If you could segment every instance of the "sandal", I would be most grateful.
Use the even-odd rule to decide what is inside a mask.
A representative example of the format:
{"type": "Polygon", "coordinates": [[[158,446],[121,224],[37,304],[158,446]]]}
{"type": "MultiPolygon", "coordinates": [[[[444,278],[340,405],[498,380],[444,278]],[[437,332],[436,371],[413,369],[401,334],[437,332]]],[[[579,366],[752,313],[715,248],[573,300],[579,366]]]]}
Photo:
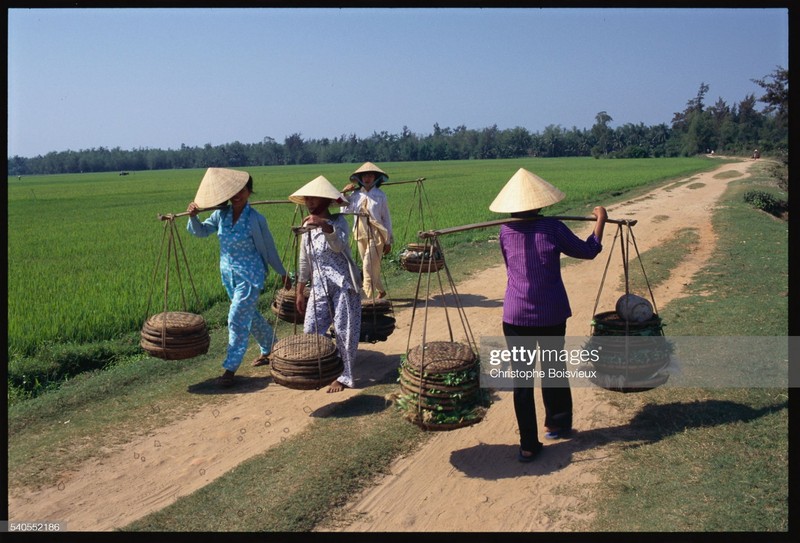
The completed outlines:
{"type": "Polygon", "coordinates": [[[538,456],[542,449],[541,445],[534,451],[525,451],[520,447],[517,457],[518,461],[524,463],[528,463],[533,461],[538,456]],[[522,454],[524,452],[531,453],[528,455],[522,454]]]}
{"type": "Polygon", "coordinates": [[[224,374],[215,380],[216,385],[223,388],[227,388],[232,387],[235,383],[234,379],[235,375],[232,371],[226,370],[224,374]]]}
{"type": "Polygon", "coordinates": [[[269,354],[261,354],[260,356],[253,361],[252,366],[254,367],[258,367],[262,366],[269,365],[270,361],[269,358],[269,354]]]}
{"type": "Polygon", "coordinates": [[[569,438],[572,433],[572,428],[568,428],[564,429],[551,429],[545,434],[545,438],[549,440],[555,440],[565,438],[569,438]]]}

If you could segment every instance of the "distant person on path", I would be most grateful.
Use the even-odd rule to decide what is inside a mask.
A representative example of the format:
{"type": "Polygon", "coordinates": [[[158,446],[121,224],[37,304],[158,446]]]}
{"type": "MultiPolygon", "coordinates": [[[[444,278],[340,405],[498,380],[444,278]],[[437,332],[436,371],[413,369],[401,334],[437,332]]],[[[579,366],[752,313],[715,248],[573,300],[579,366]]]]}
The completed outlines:
{"type": "Polygon", "coordinates": [[[216,380],[217,386],[228,387],[234,385],[234,376],[240,365],[248,346],[249,334],[253,335],[260,347],[260,356],[254,360],[253,366],[267,365],[274,339],[274,330],[256,308],[269,266],[282,278],[283,285],[287,290],[291,288],[291,282],[280,259],[265,217],[249,205],[248,200],[253,191],[253,179],[247,172],[221,168],[209,168],[201,182],[194,200],[187,207],[190,217],[187,228],[190,233],[198,237],[205,237],[217,233],[220,245],[220,270],[222,281],[231,302],[228,315],[228,340],[227,355],[222,364],[225,373],[216,380]],[[200,209],[216,207],[227,202],[226,206],[212,212],[209,218],[202,222],[196,217],[200,209]]]}
{"type": "MultiPolygon", "coordinates": [[[[563,350],[565,343],[566,321],[572,315],[566,290],[561,275],[560,254],[583,259],[592,259],[603,250],[601,244],[607,213],[605,207],[597,206],[593,211],[596,221],[594,230],[585,241],[579,238],[563,223],[557,219],[543,217],[539,219],[502,224],[498,239],[507,270],[507,285],[504,298],[503,315],[503,332],[510,350],[514,346],[533,348],[563,350]]],[[[491,211],[510,214],[518,218],[537,218],[542,208],[556,203],[566,197],[563,192],[535,174],[520,168],[502,189],[490,206],[491,211]]],[[[541,384],[545,415],[546,439],[557,439],[569,436],[572,430],[572,400],[568,377],[545,379],[541,384]]],[[[520,438],[519,462],[532,462],[544,445],[539,441],[532,381],[519,380],[514,382],[513,397],[520,438]]],[[[565,370],[564,357],[540,359],[540,371],[565,370]]]]}
{"type": "Polygon", "coordinates": [[[352,373],[355,363],[361,327],[361,278],[357,267],[351,256],[348,241],[349,225],[343,214],[331,215],[329,207],[335,203],[348,204],[347,200],[324,176],[318,176],[288,197],[292,201],[307,207],[309,215],[304,218],[302,225],[311,229],[301,234],[299,248],[296,307],[299,314],[304,314],[304,334],[327,334],[329,327],[333,324],[337,349],[344,365],[343,373],[329,385],[328,393],[339,392],[354,385],[352,373]],[[302,294],[310,280],[311,286],[308,303],[302,294]]]}
{"type": "Polygon", "coordinates": [[[389,179],[387,174],[373,163],[367,161],[350,176],[350,183],[343,188],[342,193],[354,191],[349,198],[349,205],[340,209],[344,213],[367,213],[369,217],[355,216],[353,231],[363,265],[363,289],[368,299],[372,298],[377,291],[377,298],[385,298],[386,292],[381,276],[381,258],[390,253],[393,242],[393,229],[386,194],[378,187],[389,179]]]}

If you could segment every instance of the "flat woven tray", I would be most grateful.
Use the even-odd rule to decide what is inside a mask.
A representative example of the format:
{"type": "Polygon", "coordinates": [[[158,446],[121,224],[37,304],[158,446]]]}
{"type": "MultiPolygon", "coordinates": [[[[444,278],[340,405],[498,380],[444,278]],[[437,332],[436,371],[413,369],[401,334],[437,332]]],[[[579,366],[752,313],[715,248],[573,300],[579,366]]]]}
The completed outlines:
{"type": "Polygon", "coordinates": [[[299,366],[293,366],[282,363],[276,361],[272,361],[272,366],[271,373],[285,378],[292,377],[311,379],[331,379],[341,374],[343,370],[343,362],[337,358],[333,363],[321,367],[299,366]]]}
{"type": "Polygon", "coordinates": [[[389,300],[385,298],[368,298],[362,300],[362,312],[374,312],[378,313],[383,312],[387,312],[391,310],[391,304],[389,300]]]}
{"type": "Polygon", "coordinates": [[[176,338],[151,336],[143,332],[141,333],[141,344],[161,348],[170,348],[174,349],[181,348],[190,348],[208,344],[210,340],[208,334],[193,336],[188,336],[176,338]]]}
{"type": "Polygon", "coordinates": [[[319,334],[309,334],[303,333],[288,336],[281,339],[273,346],[271,357],[286,361],[316,361],[320,359],[326,359],[337,353],[337,348],[331,339],[319,334]]]}
{"type": "Polygon", "coordinates": [[[454,372],[465,370],[473,366],[477,359],[471,347],[462,343],[454,342],[435,341],[426,343],[424,347],[420,345],[410,350],[405,360],[413,370],[424,375],[454,372]]]}
{"type": "Polygon", "coordinates": [[[337,377],[341,374],[341,371],[326,376],[324,375],[320,378],[312,378],[292,376],[288,376],[272,371],[272,377],[274,382],[287,388],[303,390],[318,389],[329,384],[337,377]]]}
{"type": "Polygon", "coordinates": [[[401,267],[407,271],[416,273],[423,272],[431,272],[440,270],[444,265],[444,260],[438,260],[430,262],[428,261],[419,261],[401,260],[401,267]]]}
{"type": "Polygon", "coordinates": [[[416,402],[417,404],[421,403],[423,408],[427,407],[433,409],[441,405],[443,409],[449,409],[451,410],[460,406],[467,406],[476,402],[478,395],[478,389],[458,393],[461,397],[456,397],[451,393],[435,392],[431,392],[415,387],[407,382],[401,380],[400,387],[404,393],[418,395],[416,402]]]}
{"type": "Polygon", "coordinates": [[[205,321],[202,316],[193,313],[183,312],[163,312],[154,315],[147,319],[142,328],[160,334],[164,332],[169,335],[186,335],[202,331],[207,329],[205,321]]]}
{"type": "Polygon", "coordinates": [[[415,392],[421,390],[428,391],[432,390],[447,393],[470,392],[479,389],[479,379],[477,371],[475,377],[454,385],[450,385],[446,384],[440,380],[422,379],[419,376],[412,372],[407,364],[402,364],[400,374],[400,379],[401,385],[405,384],[410,388],[416,388],[415,392]]]}
{"type": "Polygon", "coordinates": [[[271,311],[281,320],[289,323],[296,324],[300,324],[304,322],[304,314],[297,313],[295,308],[293,305],[291,308],[285,307],[276,307],[274,303],[270,307],[271,311]]]}
{"type": "Polygon", "coordinates": [[[322,360],[287,361],[280,358],[270,357],[271,365],[276,369],[280,371],[287,371],[307,373],[312,373],[316,372],[321,368],[325,370],[342,364],[340,357],[335,354],[322,360]]]}
{"type": "Polygon", "coordinates": [[[166,360],[181,360],[195,357],[207,353],[210,342],[192,347],[185,347],[173,348],[169,347],[165,348],[141,341],[140,346],[152,356],[166,360]]]}

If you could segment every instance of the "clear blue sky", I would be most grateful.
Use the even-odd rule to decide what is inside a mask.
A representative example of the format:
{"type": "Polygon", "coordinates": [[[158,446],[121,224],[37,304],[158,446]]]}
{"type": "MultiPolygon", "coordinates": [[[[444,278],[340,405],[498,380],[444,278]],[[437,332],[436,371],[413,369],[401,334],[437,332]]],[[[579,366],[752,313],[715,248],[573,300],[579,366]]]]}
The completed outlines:
{"type": "Polygon", "coordinates": [[[496,124],[500,130],[520,126],[537,133],[549,125],[590,128],[598,112],[605,111],[614,119],[609,125],[670,123],[675,112],[682,111],[704,82],[710,86],[705,102],[710,106],[720,97],[732,106],[751,94],[760,97],[763,90],[751,81],[771,74],[777,66],[788,68],[788,10],[784,8],[643,9],[625,8],[552,8],[252,9],[13,9],[8,9],[8,154],[29,157],[50,152],[104,147],[173,149],[233,142],[256,143],[269,136],[280,142],[295,132],[308,140],[354,134],[365,139],[375,132],[401,133],[404,125],[417,134],[431,134],[434,125],[480,129],[496,124]]]}

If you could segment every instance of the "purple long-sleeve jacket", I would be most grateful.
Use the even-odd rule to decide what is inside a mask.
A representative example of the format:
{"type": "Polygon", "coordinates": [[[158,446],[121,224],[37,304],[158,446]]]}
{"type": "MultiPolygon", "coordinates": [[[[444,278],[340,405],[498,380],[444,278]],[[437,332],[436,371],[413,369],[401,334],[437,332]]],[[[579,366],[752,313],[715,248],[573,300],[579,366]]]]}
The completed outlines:
{"type": "Polygon", "coordinates": [[[560,257],[562,253],[568,256],[583,259],[592,259],[602,251],[602,245],[593,232],[585,241],[576,236],[569,228],[557,219],[543,218],[536,220],[501,225],[499,239],[507,271],[507,286],[504,300],[503,321],[516,326],[551,326],[565,322],[572,314],[566,290],[561,277],[560,257]]]}

